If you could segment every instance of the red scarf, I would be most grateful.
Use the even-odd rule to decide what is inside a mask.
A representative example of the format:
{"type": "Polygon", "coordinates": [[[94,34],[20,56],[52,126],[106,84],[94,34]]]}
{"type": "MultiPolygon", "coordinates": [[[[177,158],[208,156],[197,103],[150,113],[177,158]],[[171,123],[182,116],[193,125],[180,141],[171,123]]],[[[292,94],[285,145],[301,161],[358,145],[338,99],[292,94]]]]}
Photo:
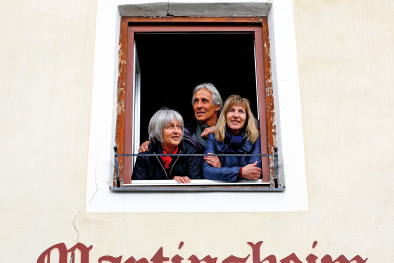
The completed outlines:
{"type": "MultiPolygon", "coordinates": [[[[171,163],[172,159],[172,157],[170,156],[160,156],[160,157],[163,162],[165,166],[165,169],[169,169],[169,164],[171,163]]],[[[176,154],[178,150],[178,146],[177,148],[170,154],[176,154]]],[[[163,154],[168,154],[164,151],[163,149],[163,154]]]]}

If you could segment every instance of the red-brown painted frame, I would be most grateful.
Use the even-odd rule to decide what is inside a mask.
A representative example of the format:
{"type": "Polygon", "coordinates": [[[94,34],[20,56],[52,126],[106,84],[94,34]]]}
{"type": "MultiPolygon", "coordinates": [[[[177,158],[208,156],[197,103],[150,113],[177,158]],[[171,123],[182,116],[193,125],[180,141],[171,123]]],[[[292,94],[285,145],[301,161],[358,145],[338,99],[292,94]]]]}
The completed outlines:
{"type": "MultiPolygon", "coordinates": [[[[272,87],[269,50],[268,23],[266,17],[246,17],[234,18],[230,17],[216,18],[199,18],[179,17],[153,18],[131,17],[122,17],[121,22],[119,53],[118,99],[117,111],[116,142],[119,154],[127,154],[131,153],[132,145],[132,135],[133,129],[132,125],[133,107],[133,88],[134,34],[136,32],[179,32],[186,31],[191,32],[195,31],[214,32],[232,31],[236,32],[245,31],[253,31],[255,35],[256,53],[256,63],[260,121],[261,143],[262,154],[274,154],[275,138],[274,109],[272,87]]],[[[131,158],[119,157],[119,174],[124,183],[131,183],[131,158]]],[[[273,185],[273,165],[272,158],[263,157],[262,167],[263,173],[263,182],[271,182],[271,188],[273,185]]]]}

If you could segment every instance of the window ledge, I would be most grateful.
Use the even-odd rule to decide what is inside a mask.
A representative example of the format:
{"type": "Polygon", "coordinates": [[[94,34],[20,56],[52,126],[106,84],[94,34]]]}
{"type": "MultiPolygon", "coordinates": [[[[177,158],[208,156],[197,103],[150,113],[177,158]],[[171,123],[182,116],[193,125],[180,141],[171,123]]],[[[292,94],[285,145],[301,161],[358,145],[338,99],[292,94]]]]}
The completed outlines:
{"type": "Polygon", "coordinates": [[[221,185],[219,186],[209,185],[204,186],[200,185],[193,185],[187,184],[189,185],[169,185],[167,186],[137,185],[130,187],[108,187],[113,192],[284,192],[286,188],[270,188],[266,186],[259,185],[259,186],[244,185],[244,186],[239,185],[225,186],[221,185]]]}
{"type": "Polygon", "coordinates": [[[256,180],[245,180],[238,182],[225,182],[216,180],[200,179],[194,179],[188,184],[180,184],[173,180],[136,180],[129,184],[125,184],[121,187],[110,187],[110,190],[116,192],[148,192],[152,191],[165,192],[202,192],[206,191],[227,192],[241,191],[258,192],[281,192],[285,191],[285,188],[269,188],[270,184],[269,182],[262,182],[262,179],[256,180]]]}

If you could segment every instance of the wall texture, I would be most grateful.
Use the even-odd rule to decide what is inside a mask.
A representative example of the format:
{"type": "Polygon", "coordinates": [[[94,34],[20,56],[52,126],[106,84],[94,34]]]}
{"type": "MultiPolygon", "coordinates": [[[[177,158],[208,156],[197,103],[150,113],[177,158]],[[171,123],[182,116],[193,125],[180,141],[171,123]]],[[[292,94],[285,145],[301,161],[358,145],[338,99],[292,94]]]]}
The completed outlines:
{"type": "Polygon", "coordinates": [[[393,228],[390,223],[394,215],[392,186],[394,182],[391,163],[394,157],[392,136],[394,111],[393,101],[394,65],[394,35],[391,29],[394,24],[394,3],[390,1],[377,1],[368,6],[360,1],[314,1],[296,0],[294,7],[300,78],[302,107],[310,209],[308,217],[314,233],[318,233],[331,246],[330,250],[357,250],[370,257],[370,262],[388,262],[392,255],[389,250],[393,235],[393,228]]]}
{"type": "Polygon", "coordinates": [[[43,247],[63,239],[67,243],[76,242],[77,234],[73,225],[74,218],[83,207],[85,190],[92,78],[93,66],[94,38],[96,1],[38,1],[2,1],[0,11],[0,171],[2,182],[0,188],[0,230],[0,236],[2,261],[35,262],[43,247]]]}
{"type": "Polygon", "coordinates": [[[358,254],[369,262],[391,262],[394,255],[391,244],[393,240],[394,198],[392,187],[394,180],[391,162],[394,158],[392,132],[394,128],[394,88],[394,48],[394,3],[390,0],[379,0],[367,5],[359,1],[293,0],[300,78],[306,162],[310,211],[299,213],[86,213],[84,209],[87,165],[96,7],[96,1],[9,1],[0,3],[0,172],[2,182],[0,190],[0,254],[3,262],[35,262],[43,251],[54,244],[64,242],[69,248],[78,241],[88,246],[93,245],[90,262],[96,262],[101,255],[146,257],[150,259],[159,248],[163,246],[166,257],[178,253],[186,259],[192,254],[203,257],[209,254],[220,261],[231,254],[242,257],[252,252],[246,242],[264,241],[262,248],[262,258],[271,254],[277,255],[278,260],[294,252],[304,263],[307,255],[312,252],[320,258],[327,254],[335,258],[343,254],[349,259],[358,254]],[[182,250],[178,250],[179,241],[186,242],[182,250]],[[319,244],[312,250],[312,244],[316,239],[319,244]]]}

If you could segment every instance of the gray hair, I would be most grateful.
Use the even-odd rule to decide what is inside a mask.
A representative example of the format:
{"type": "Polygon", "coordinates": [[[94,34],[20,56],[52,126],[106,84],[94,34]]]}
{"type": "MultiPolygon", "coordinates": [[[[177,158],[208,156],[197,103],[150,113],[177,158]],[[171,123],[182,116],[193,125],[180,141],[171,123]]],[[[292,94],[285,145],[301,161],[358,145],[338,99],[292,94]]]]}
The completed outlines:
{"type": "Polygon", "coordinates": [[[174,118],[181,124],[182,132],[181,140],[183,138],[184,126],[184,122],[182,117],[177,111],[166,108],[163,108],[159,110],[151,117],[148,128],[149,138],[150,141],[154,141],[156,140],[163,143],[163,139],[162,135],[164,127],[170,123],[174,118]]]}
{"type": "Polygon", "coordinates": [[[195,93],[200,90],[202,89],[206,89],[210,91],[212,94],[212,95],[213,104],[216,106],[220,105],[220,111],[222,108],[223,102],[219,92],[218,91],[214,85],[210,83],[204,83],[199,85],[194,88],[192,94],[193,94],[192,101],[192,105],[194,105],[195,93]]]}

